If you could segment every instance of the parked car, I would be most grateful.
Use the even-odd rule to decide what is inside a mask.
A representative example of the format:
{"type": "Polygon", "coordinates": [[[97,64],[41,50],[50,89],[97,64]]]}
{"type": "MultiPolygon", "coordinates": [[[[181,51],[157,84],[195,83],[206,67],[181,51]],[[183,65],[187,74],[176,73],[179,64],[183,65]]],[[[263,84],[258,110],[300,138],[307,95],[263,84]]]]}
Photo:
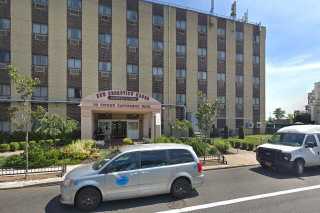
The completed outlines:
{"type": "Polygon", "coordinates": [[[269,142],[258,147],[256,153],[256,158],[263,168],[273,167],[277,168],[293,170],[297,175],[302,175],[305,167],[318,166],[320,165],[320,125],[297,125],[293,126],[285,127],[277,131],[272,137],[269,142]]]}
{"type": "Polygon", "coordinates": [[[66,176],[64,181],[61,185],[61,195],[60,199],[61,203],[72,205],[80,209],[89,211],[97,208],[102,201],[106,201],[141,197],[154,195],[171,193],[175,198],[183,198],[191,194],[193,189],[201,185],[203,181],[202,165],[191,146],[179,144],[145,144],[141,145],[136,145],[126,146],[115,152],[111,158],[97,162],[94,164],[74,169],[66,176]]]}

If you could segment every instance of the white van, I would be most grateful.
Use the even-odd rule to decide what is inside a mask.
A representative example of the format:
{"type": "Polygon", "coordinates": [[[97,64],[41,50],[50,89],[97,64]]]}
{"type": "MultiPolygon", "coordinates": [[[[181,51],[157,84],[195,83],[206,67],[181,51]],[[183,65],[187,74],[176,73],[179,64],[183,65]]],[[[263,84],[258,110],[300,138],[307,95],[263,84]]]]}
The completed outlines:
{"type": "Polygon", "coordinates": [[[302,175],[305,167],[318,166],[320,165],[320,125],[297,125],[283,128],[277,131],[267,143],[257,147],[256,158],[257,160],[263,168],[269,167],[289,169],[294,171],[298,175],[302,175]]]}

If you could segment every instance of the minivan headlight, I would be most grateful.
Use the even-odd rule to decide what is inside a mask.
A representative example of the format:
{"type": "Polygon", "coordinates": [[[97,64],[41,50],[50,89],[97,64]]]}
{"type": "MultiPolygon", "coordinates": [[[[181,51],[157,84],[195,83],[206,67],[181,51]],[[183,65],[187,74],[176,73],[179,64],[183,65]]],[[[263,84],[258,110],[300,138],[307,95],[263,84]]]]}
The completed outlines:
{"type": "Polygon", "coordinates": [[[289,153],[282,153],[282,156],[283,160],[288,161],[290,161],[291,157],[291,154],[289,153]]]}
{"type": "Polygon", "coordinates": [[[67,187],[71,187],[69,186],[73,185],[73,180],[69,178],[66,178],[63,183],[63,186],[67,187]]]}

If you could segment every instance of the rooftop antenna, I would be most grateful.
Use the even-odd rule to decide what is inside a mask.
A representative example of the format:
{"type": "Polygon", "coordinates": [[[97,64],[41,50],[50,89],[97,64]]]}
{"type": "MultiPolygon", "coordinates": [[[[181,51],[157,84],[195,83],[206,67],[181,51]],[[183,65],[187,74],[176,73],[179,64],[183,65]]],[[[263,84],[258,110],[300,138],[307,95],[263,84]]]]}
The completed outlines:
{"type": "Polygon", "coordinates": [[[244,22],[248,22],[248,9],[247,9],[244,15],[244,22]]]}
{"type": "Polygon", "coordinates": [[[235,0],[234,1],[232,4],[231,9],[231,17],[235,19],[236,19],[237,13],[237,6],[236,8],[237,1],[235,0]]]}
{"type": "Polygon", "coordinates": [[[214,12],[214,0],[211,0],[211,6],[210,13],[213,14],[214,12]]]}

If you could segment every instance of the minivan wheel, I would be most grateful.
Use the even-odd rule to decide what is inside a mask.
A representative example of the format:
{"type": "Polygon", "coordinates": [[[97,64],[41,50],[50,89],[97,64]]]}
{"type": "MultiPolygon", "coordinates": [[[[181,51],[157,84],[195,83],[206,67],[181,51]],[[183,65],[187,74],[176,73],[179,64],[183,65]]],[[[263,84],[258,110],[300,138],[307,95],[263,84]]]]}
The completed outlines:
{"type": "Polygon", "coordinates": [[[297,160],[295,164],[294,171],[297,176],[301,176],[304,172],[304,162],[301,160],[297,160]]]}
{"type": "Polygon", "coordinates": [[[192,187],[190,181],[185,178],[180,178],[176,180],[175,180],[173,184],[172,185],[171,189],[171,193],[174,198],[180,199],[184,198],[188,196],[192,193],[192,187]]]}
{"type": "Polygon", "coordinates": [[[264,169],[269,169],[269,167],[263,163],[260,163],[260,164],[263,170],[264,169]]]}
{"type": "Polygon", "coordinates": [[[101,200],[101,195],[97,188],[91,187],[85,187],[78,192],[75,199],[75,207],[82,211],[91,211],[96,209],[100,204],[101,200]]]}

